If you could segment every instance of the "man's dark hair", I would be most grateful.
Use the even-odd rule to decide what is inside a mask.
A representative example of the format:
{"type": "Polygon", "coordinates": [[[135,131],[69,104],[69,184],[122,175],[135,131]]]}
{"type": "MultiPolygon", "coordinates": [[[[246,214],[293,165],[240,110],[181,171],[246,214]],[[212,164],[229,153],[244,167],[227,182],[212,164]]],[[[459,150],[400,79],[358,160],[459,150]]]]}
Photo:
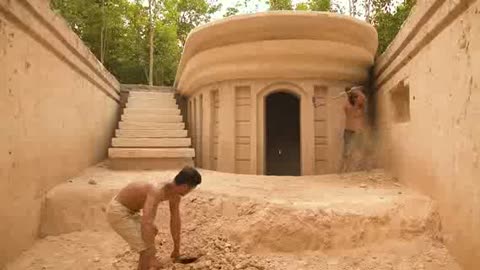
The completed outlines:
{"type": "Polygon", "coordinates": [[[191,187],[195,187],[201,183],[201,176],[199,172],[194,168],[189,166],[185,166],[175,177],[174,181],[176,185],[179,185],[186,184],[191,187]]]}

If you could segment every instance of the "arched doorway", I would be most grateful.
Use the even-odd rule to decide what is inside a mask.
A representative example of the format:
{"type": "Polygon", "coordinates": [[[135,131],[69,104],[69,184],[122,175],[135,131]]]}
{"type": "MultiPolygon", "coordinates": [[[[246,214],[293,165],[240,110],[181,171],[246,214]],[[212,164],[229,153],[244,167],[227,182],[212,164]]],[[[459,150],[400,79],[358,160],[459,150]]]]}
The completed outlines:
{"type": "Polygon", "coordinates": [[[269,95],[265,98],[265,160],[266,175],[301,175],[300,152],[300,100],[297,96],[284,92],[276,92],[269,95]]]}

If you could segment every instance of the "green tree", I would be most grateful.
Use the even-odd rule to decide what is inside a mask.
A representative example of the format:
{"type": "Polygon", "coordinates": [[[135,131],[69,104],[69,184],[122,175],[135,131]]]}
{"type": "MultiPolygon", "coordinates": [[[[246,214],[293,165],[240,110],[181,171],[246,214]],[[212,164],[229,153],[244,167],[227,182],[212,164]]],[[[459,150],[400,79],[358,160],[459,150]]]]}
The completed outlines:
{"type": "Polygon", "coordinates": [[[145,38],[148,37],[148,15],[147,11],[139,1],[130,4],[123,15],[125,19],[122,31],[122,36],[115,40],[119,44],[111,53],[115,56],[113,60],[106,65],[107,69],[111,72],[123,83],[146,83],[147,79],[148,51],[148,45],[145,38]]]}
{"type": "Polygon", "coordinates": [[[181,55],[182,47],[189,32],[197,26],[210,20],[212,15],[220,6],[216,4],[211,4],[209,0],[156,0],[151,2],[152,9],[145,5],[145,0],[52,0],[51,5],[53,9],[64,17],[71,27],[96,56],[100,59],[108,70],[122,83],[136,83],[147,84],[150,77],[153,85],[169,85],[173,84],[178,63],[181,55]],[[152,70],[149,76],[151,62],[152,70]]]}
{"type": "Polygon", "coordinates": [[[298,3],[295,7],[295,10],[300,11],[308,11],[309,9],[309,7],[307,3],[306,3],[300,2],[302,3],[298,3]]]}
{"type": "Polygon", "coordinates": [[[391,0],[374,0],[373,2],[374,8],[371,20],[371,24],[372,23],[376,29],[378,34],[379,44],[378,52],[383,53],[398,33],[407,17],[408,17],[412,8],[415,4],[415,0],[406,0],[394,9],[392,8],[393,4],[391,0]]]}
{"type": "Polygon", "coordinates": [[[148,83],[150,86],[153,85],[153,70],[154,58],[153,60],[154,54],[154,34],[156,29],[155,29],[157,18],[158,6],[158,2],[155,0],[148,0],[148,5],[149,27],[149,64],[148,83]]]}
{"type": "Polygon", "coordinates": [[[290,0],[269,0],[270,10],[292,10],[292,1],[290,0]]]}
{"type": "Polygon", "coordinates": [[[349,0],[348,2],[349,14],[350,16],[354,16],[354,17],[358,15],[357,6],[358,0],[349,0]]]}
{"type": "Polygon", "coordinates": [[[250,13],[254,13],[258,11],[260,3],[262,3],[266,0],[238,0],[235,5],[227,8],[225,13],[224,13],[223,17],[227,17],[239,14],[250,13]]]}
{"type": "Polygon", "coordinates": [[[295,10],[304,11],[332,11],[332,4],[330,0],[308,0],[307,2],[303,2],[299,3],[295,6],[295,10]]]}
{"type": "Polygon", "coordinates": [[[236,6],[232,7],[228,7],[226,10],[225,15],[224,13],[223,17],[228,17],[233,16],[239,14],[240,11],[238,7],[236,6]]]}
{"type": "Polygon", "coordinates": [[[104,63],[108,62],[108,57],[113,57],[110,53],[117,46],[116,40],[121,37],[124,20],[123,14],[129,3],[125,0],[120,0],[116,1],[110,0],[53,0],[51,3],[53,8],[59,12],[69,23],[72,28],[89,47],[96,56],[104,63]]]}
{"type": "Polygon", "coordinates": [[[329,0],[309,0],[308,3],[309,10],[316,11],[330,11],[331,7],[331,1],[329,0]]]}
{"type": "Polygon", "coordinates": [[[206,0],[166,0],[166,10],[169,14],[167,16],[172,19],[174,19],[177,26],[177,34],[182,46],[185,44],[188,34],[196,27],[211,20],[212,14],[216,12],[221,8],[221,4],[216,3],[212,3],[206,0]]]}
{"type": "Polygon", "coordinates": [[[153,75],[153,81],[155,85],[173,85],[177,68],[181,55],[182,50],[178,43],[177,32],[175,25],[158,22],[156,28],[154,46],[155,46],[154,65],[155,69],[153,75]]]}
{"type": "Polygon", "coordinates": [[[332,0],[330,4],[330,11],[333,12],[341,14],[346,14],[345,8],[341,5],[339,1],[332,0]]]}
{"type": "Polygon", "coordinates": [[[379,44],[378,53],[384,52],[399,31],[404,22],[409,15],[412,8],[415,4],[415,0],[403,0],[399,5],[397,0],[349,0],[349,15],[362,19],[371,24],[377,29],[379,44]]]}
{"type": "Polygon", "coordinates": [[[125,44],[124,43],[126,30],[128,29],[127,25],[129,10],[136,5],[124,0],[52,0],[51,4],[53,9],[62,15],[73,29],[90,49],[103,63],[108,70],[115,74],[115,70],[118,64],[121,59],[125,44]]]}

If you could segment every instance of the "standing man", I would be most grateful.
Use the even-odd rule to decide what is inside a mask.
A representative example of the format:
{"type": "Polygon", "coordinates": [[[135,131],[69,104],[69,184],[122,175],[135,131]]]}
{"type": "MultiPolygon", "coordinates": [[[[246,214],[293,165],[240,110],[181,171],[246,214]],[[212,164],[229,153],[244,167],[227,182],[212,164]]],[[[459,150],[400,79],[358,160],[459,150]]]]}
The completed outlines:
{"type": "Polygon", "coordinates": [[[341,172],[345,172],[352,169],[353,161],[353,155],[356,150],[361,150],[363,146],[366,126],[366,98],[363,92],[365,88],[362,86],[353,86],[355,87],[345,89],[348,98],[344,105],[344,109],[346,120],[344,134],[344,143],[342,159],[341,172]]]}

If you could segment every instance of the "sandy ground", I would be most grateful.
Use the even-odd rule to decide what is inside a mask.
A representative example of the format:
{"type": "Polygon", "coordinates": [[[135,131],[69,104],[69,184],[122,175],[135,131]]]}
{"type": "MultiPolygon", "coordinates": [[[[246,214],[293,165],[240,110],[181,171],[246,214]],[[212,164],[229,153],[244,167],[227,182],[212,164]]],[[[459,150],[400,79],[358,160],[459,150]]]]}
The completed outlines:
{"type": "MultiPolygon", "coordinates": [[[[157,221],[160,232],[156,239],[160,257],[164,264],[164,269],[275,269],[350,270],[376,269],[409,270],[461,270],[441,242],[441,233],[434,203],[427,198],[406,189],[380,171],[356,173],[341,176],[337,175],[294,177],[273,177],[236,175],[207,171],[202,171],[204,181],[198,190],[184,198],[182,205],[182,254],[201,256],[197,262],[189,265],[172,264],[168,258],[172,245],[168,227],[168,211],[166,205],[160,206],[157,221]]],[[[100,165],[87,170],[79,176],[56,188],[48,195],[42,232],[46,236],[10,264],[6,269],[135,269],[137,255],[130,251],[125,242],[107,227],[103,212],[108,201],[117,190],[127,183],[135,180],[166,181],[176,174],[172,171],[160,172],[155,171],[127,172],[111,171],[100,165]]]]}
{"type": "MultiPolygon", "coordinates": [[[[386,269],[405,270],[453,270],[460,269],[452,259],[443,246],[428,239],[420,238],[413,241],[398,240],[385,242],[377,245],[345,250],[338,250],[327,252],[311,251],[284,253],[248,253],[241,251],[237,245],[226,240],[221,235],[206,235],[192,234],[184,235],[184,251],[191,254],[204,254],[198,262],[190,265],[172,264],[166,258],[170,253],[167,234],[160,234],[166,239],[160,247],[160,256],[164,258],[165,269],[268,269],[355,270],[386,269]]],[[[83,231],[52,237],[48,237],[39,241],[6,269],[135,269],[137,257],[118,236],[111,232],[103,232],[83,231]]]]}

